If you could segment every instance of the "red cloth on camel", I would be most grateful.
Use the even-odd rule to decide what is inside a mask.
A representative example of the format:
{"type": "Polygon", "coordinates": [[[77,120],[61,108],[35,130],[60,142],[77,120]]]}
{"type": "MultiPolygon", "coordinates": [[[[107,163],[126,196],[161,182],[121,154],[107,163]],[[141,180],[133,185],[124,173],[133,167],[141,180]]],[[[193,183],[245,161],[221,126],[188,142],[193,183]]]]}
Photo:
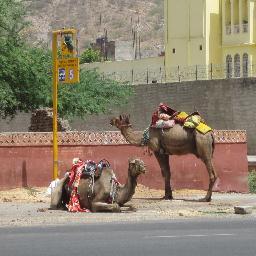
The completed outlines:
{"type": "Polygon", "coordinates": [[[152,114],[151,127],[152,125],[154,126],[159,119],[159,114],[162,113],[169,114],[167,115],[171,116],[176,113],[177,113],[177,111],[173,109],[166,104],[162,103],[160,103],[158,107],[157,111],[156,111],[152,114]]]}
{"type": "Polygon", "coordinates": [[[90,212],[90,210],[85,208],[81,208],[80,204],[80,200],[79,195],[77,191],[84,166],[87,164],[83,162],[83,161],[79,159],[79,161],[72,166],[70,174],[70,180],[68,184],[68,186],[73,187],[68,205],[67,204],[68,211],[73,212],[90,212]]]}

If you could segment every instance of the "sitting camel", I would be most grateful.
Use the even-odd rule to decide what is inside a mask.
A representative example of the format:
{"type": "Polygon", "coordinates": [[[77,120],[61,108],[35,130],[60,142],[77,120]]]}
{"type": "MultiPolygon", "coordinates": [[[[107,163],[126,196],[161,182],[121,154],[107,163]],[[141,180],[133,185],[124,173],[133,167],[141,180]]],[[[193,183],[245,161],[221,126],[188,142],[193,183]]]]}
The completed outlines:
{"type": "MultiPolygon", "coordinates": [[[[88,178],[81,177],[80,182],[78,188],[78,192],[80,199],[80,203],[81,207],[89,210],[93,212],[101,212],[106,211],[115,212],[119,212],[121,211],[120,207],[122,206],[131,199],[135,192],[135,189],[137,185],[137,179],[140,174],[145,173],[145,165],[143,161],[136,158],[129,159],[128,175],[126,183],[123,185],[119,184],[116,180],[114,171],[109,167],[105,167],[102,171],[100,177],[95,180],[93,187],[92,186],[91,179],[87,177],[88,178]]],[[[70,197],[70,191],[67,186],[69,179],[69,175],[61,179],[58,185],[54,190],[52,194],[51,205],[51,209],[61,209],[65,208],[69,201],[70,197]]]]}
{"type": "MultiPolygon", "coordinates": [[[[182,155],[190,153],[193,154],[202,160],[206,167],[209,175],[209,187],[205,198],[198,200],[201,201],[211,201],[212,191],[213,186],[217,178],[212,162],[212,158],[214,149],[214,142],[213,131],[203,134],[194,129],[183,128],[180,124],[174,124],[173,128],[163,129],[149,127],[149,136],[147,145],[153,152],[160,166],[165,182],[165,194],[164,199],[173,199],[170,181],[171,173],[170,175],[169,155],[182,155]]],[[[136,146],[143,146],[144,136],[144,132],[137,132],[133,131],[132,126],[129,119],[129,115],[121,115],[118,117],[111,119],[110,124],[117,127],[128,142],[136,146]]]]}

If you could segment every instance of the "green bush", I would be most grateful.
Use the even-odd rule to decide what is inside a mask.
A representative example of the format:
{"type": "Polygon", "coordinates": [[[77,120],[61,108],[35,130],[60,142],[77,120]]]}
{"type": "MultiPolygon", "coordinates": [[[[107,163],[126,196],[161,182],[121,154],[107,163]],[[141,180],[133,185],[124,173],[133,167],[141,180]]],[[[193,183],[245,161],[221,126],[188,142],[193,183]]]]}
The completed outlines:
{"type": "Polygon", "coordinates": [[[82,54],[80,58],[80,62],[81,64],[86,63],[99,62],[100,60],[100,52],[97,50],[95,50],[91,48],[87,48],[82,54]]]}
{"type": "Polygon", "coordinates": [[[256,193],[256,171],[254,170],[250,172],[248,177],[248,181],[249,189],[250,193],[256,193]]]}

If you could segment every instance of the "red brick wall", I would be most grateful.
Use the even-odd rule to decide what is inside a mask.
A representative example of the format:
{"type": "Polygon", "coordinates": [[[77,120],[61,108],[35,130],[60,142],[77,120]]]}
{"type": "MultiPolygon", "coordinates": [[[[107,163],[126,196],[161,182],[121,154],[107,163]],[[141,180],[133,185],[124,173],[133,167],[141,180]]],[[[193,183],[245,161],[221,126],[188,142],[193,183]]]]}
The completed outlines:
{"type": "MultiPolygon", "coordinates": [[[[46,137],[41,135],[40,140],[36,139],[34,134],[27,135],[26,139],[17,141],[19,135],[15,134],[0,134],[0,188],[7,188],[27,186],[48,186],[52,179],[52,146],[48,144],[46,137]]],[[[120,137],[116,138],[111,135],[111,139],[107,138],[108,144],[100,139],[101,135],[107,137],[106,133],[96,136],[92,132],[86,145],[82,145],[84,141],[74,141],[75,136],[69,137],[65,136],[65,141],[59,139],[61,145],[59,147],[59,169],[62,176],[66,170],[70,168],[74,157],[79,157],[84,160],[90,159],[95,161],[99,161],[103,158],[109,160],[121,183],[125,182],[127,176],[128,162],[129,157],[134,156],[140,157],[147,164],[147,173],[139,178],[139,183],[143,184],[151,188],[163,189],[164,185],[159,166],[154,156],[149,156],[145,148],[135,147],[119,141],[120,137]],[[96,140],[100,140],[101,145],[94,145],[96,140]]],[[[247,145],[245,140],[241,139],[236,141],[232,138],[227,142],[220,136],[217,140],[214,156],[214,164],[219,177],[213,190],[227,192],[231,191],[240,192],[248,192],[247,177],[248,173],[247,152],[247,145]]],[[[202,162],[192,155],[186,155],[184,156],[171,156],[170,161],[172,176],[172,183],[173,189],[187,188],[196,189],[208,189],[208,174],[205,167],[202,162]]]]}

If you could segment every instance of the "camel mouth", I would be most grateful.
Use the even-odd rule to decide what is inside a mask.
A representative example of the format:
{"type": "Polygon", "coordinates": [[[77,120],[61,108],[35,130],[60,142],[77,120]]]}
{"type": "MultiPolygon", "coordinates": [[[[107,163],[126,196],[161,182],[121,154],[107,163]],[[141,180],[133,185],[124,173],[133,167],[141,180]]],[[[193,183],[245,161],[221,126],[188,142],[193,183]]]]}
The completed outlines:
{"type": "Polygon", "coordinates": [[[145,166],[141,167],[141,171],[140,169],[141,173],[145,174],[147,172],[146,167],[147,166],[145,166]]]}

